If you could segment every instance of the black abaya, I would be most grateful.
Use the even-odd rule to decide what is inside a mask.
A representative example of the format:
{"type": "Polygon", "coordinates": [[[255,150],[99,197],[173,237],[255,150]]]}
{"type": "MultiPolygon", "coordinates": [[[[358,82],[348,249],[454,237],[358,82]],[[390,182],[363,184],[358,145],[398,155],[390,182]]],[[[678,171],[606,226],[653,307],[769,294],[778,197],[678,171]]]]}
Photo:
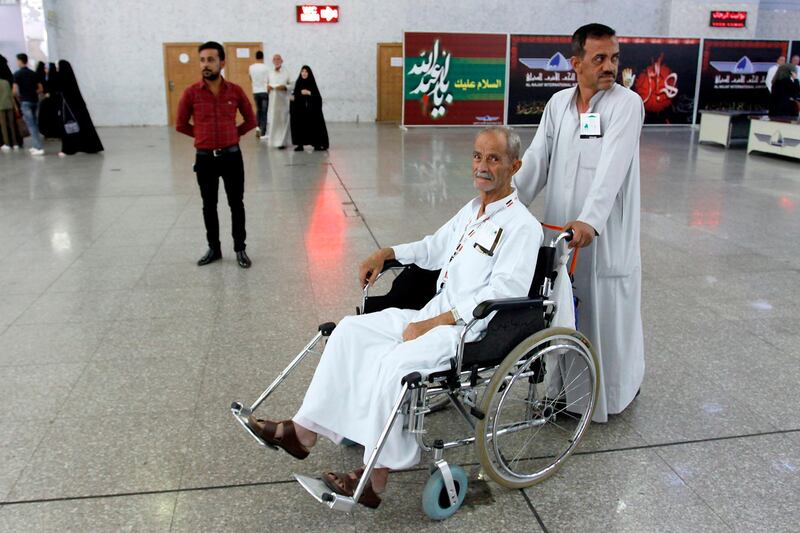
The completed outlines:
{"type": "Polygon", "coordinates": [[[45,137],[50,138],[63,138],[63,125],[61,116],[62,110],[62,104],[61,89],[58,80],[58,75],[55,63],[50,63],[48,69],[45,86],[45,98],[39,103],[38,119],[40,133],[45,137]]]}
{"type": "Polygon", "coordinates": [[[62,152],[69,155],[79,152],[96,153],[104,150],[80,91],[76,78],[69,62],[61,60],[58,66],[58,80],[61,87],[61,92],[63,100],[60,111],[64,131],[62,139],[62,152]],[[68,125],[72,122],[77,122],[78,131],[67,133],[68,125]]]}
{"type": "Polygon", "coordinates": [[[290,105],[290,122],[292,143],[298,146],[310,145],[316,149],[327,150],[329,146],[329,139],[322,109],[322,99],[311,70],[308,66],[303,66],[308,72],[308,78],[304,79],[300,75],[295,84],[293,91],[294,98],[290,105]],[[312,94],[308,95],[302,94],[302,90],[308,90],[312,94]]]}

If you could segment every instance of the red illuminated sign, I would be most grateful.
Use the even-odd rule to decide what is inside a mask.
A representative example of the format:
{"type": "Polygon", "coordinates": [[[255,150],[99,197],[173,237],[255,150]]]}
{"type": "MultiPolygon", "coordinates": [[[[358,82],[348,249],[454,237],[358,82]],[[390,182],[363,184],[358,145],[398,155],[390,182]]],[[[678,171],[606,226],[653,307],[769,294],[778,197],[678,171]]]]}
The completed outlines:
{"type": "Polygon", "coordinates": [[[726,11],[716,10],[711,12],[710,19],[710,27],[729,28],[742,28],[746,27],[747,11],[726,11]]]}
{"type": "Polygon", "coordinates": [[[337,23],[339,20],[339,5],[297,5],[297,23],[337,23]]]}

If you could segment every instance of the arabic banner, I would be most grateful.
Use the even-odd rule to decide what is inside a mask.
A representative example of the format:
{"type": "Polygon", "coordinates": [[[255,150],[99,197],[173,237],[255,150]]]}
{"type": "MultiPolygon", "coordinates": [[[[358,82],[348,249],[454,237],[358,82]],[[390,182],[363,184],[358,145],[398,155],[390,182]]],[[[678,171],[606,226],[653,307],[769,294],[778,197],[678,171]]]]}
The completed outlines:
{"type": "MultiPolygon", "coordinates": [[[[694,110],[694,99],[700,39],[687,39],[620,37],[620,77],[618,81],[641,96],[645,104],[645,124],[691,124],[694,110]]],[[[576,76],[569,61],[571,36],[548,36],[512,35],[509,71],[508,124],[539,124],[545,106],[554,93],[576,85],[576,76]]]]}
{"type": "Polygon", "coordinates": [[[750,111],[759,111],[768,109],[769,92],[766,87],[765,82],[767,72],[779,56],[787,53],[788,43],[784,41],[727,40],[711,40],[705,39],[703,48],[701,80],[698,109],[750,111]]]}
{"type": "Polygon", "coordinates": [[[694,115],[696,83],[700,45],[700,39],[620,37],[619,82],[624,86],[638,93],[643,101],[645,112],[645,124],[680,125],[692,124],[694,115]]]}
{"type": "Polygon", "coordinates": [[[571,36],[551,36],[511,35],[510,48],[508,112],[508,125],[534,125],[539,123],[545,106],[553,94],[563,89],[575,86],[576,76],[569,61],[571,54],[571,36]]]}
{"type": "Polygon", "coordinates": [[[479,125],[502,124],[505,105],[506,34],[421,33],[404,33],[404,125],[479,125]]]}

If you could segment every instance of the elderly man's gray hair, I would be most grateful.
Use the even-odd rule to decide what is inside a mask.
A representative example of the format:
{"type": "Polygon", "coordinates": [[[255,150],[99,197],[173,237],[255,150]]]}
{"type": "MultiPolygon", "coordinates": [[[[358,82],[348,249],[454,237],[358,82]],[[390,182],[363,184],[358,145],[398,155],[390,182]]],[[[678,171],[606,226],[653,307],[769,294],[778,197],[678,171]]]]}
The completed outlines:
{"type": "Polygon", "coordinates": [[[512,161],[516,161],[520,158],[521,148],[521,140],[518,134],[510,128],[503,126],[490,126],[482,129],[478,134],[478,136],[486,133],[502,133],[506,140],[507,150],[507,154],[512,161]]]}

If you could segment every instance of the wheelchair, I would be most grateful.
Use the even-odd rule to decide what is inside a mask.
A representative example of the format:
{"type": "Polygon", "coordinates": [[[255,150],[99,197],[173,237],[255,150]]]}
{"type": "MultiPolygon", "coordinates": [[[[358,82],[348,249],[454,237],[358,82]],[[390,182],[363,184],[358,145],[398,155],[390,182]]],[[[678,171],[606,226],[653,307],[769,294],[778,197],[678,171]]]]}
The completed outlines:
{"type": "MultiPolygon", "coordinates": [[[[483,301],[474,309],[472,318],[463,329],[457,351],[450,360],[450,368],[427,376],[415,371],[402,378],[402,387],[379,439],[370,455],[353,496],[347,497],[332,492],[321,480],[298,474],[293,476],[316,500],[336,510],[351,511],[359,500],[379,456],[386,437],[394,424],[402,422],[424,452],[433,452],[433,461],[422,497],[422,509],[433,520],[443,520],[454,514],[463,503],[467,492],[468,476],[462,467],[448,463],[444,457],[446,451],[474,444],[482,471],[498,484],[509,489],[526,488],[543,481],[555,474],[577,447],[586,433],[594,412],[599,386],[599,364],[590,342],[575,329],[550,326],[559,303],[549,299],[557,273],[555,266],[560,242],[571,239],[571,232],[563,232],[539,250],[534,277],[527,297],[483,301]],[[426,441],[425,415],[449,405],[465,422],[469,433],[453,440],[426,441]],[[496,312],[489,323],[484,336],[475,342],[465,342],[466,335],[476,322],[496,312]]],[[[392,307],[420,310],[434,295],[439,272],[391,261],[385,264],[381,276],[391,271],[396,275],[387,294],[370,297],[368,287],[364,289],[362,304],[356,313],[369,313],[392,307]]],[[[230,408],[236,420],[262,447],[277,449],[256,435],[246,421],[308,354],[321,354],[321,346],[336,326],[329,322],[320,325],[316,334],[250,407],[234,401],[230,408]]]]}

